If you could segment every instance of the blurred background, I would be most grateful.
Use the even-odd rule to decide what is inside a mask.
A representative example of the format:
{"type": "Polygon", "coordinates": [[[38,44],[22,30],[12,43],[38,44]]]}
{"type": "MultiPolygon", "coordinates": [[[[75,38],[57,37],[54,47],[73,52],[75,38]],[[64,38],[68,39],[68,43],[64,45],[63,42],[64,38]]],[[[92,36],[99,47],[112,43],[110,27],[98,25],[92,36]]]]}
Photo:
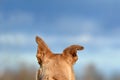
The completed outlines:
{"type": "Polygon", "coordinates": [[[35,76],[36,72],[39,67],[39,66],[36,59],[36,55],[37,45],[35,41],[35,39],[36,35],[37,35],[44,39],[47,44],[52,51],[58,53],[62,52],[64,48],[65,48],[72,44],[79,44],[84,46],[86,48],[82,51],[78,52],[79,59],[74,66],[74,68],[76,76],[76,80],[120,80],[120,0],[0,0],[0,80],[35,80],[35,76]]]}

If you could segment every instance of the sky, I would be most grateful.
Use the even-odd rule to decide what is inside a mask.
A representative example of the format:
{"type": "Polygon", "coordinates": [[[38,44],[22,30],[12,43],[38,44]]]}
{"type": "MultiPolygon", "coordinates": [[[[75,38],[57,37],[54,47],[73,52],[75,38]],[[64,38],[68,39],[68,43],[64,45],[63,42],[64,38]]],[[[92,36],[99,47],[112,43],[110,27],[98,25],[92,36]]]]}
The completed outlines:
{"type": "Polygon", "coordinates": [[[37,35],[44,39],[44,40],[48,45],[51,50],[56,53],[58,53],[62,52],[64,48],[68,47],[69,45],[76,44],[82,45],[86,48],[82,51],[78,52],[79,59],[75,65],[75,69],[76,71],[86,65],[90,63],[93,63],[100,69],[107,72],[115,70],[116,71],[120,70],[120,16],[120,1],[118,0],[99,0],[101,1],[95,0],[59,0],[61,1],[55,0],[4,0],[0,0],[0,66],[0,70],[4,70],[2,69],[15,66],[19,67],[19,63],[24,62],[34,65],[38,67],[37,61],[35,55],[36,55],[37,45],[35,41],[35,38],[37,35]]]}

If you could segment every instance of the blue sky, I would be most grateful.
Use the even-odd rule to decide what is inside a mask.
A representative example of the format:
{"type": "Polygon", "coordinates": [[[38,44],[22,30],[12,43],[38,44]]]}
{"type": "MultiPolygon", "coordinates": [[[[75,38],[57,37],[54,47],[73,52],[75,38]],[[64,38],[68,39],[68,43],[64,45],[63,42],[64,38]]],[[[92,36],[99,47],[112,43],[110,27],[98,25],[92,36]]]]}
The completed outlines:
{"type": "Polygon", "coordinates": [[[118,0],[99,0],[101,1],[95,0],[59,0],[61,1],[53,0],[43,0],[45,1],[39,0],[0,0],[0,57],[1,55],[0,65],[4,63],[4,65],[0,67],[1,68],[11,66],[11,67],[15,66],[19,63],[22,62],[26,62],[38,66],[36,60],[35,56],[37,47],[37,45],[35,41],[35,36],[38,35],[43,38],[52,50],[54,52],[62,52],[63,49],[68,46],[72,44],[80,44],[84,46],[86,50],[79,52],[78,51],[79,60],[75,66],[76,70],[77,69],[82,66],[92,62],[98,67],[103,70],[109,71],[116,70],[120,70],[120,62],[119,64],[120,58],[120,35],[119,37],[120,31],[120,1],[118,0]]]}

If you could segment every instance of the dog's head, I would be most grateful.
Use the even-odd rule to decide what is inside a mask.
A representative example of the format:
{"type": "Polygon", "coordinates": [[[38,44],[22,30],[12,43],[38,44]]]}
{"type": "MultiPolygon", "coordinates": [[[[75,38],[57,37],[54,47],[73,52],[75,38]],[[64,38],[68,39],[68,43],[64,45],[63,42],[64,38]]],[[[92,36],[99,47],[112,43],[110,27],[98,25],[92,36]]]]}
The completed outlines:
{"type": "MultiPolygon", "coordinates": [[[[68,79],[67,76],[75,77],[74,76],[73,70],[72,68],[73,64],[77,61],[78,57],[77,54],[77,50],[83,50],[84,48],[83,46],[77,45],[72,45],[68,47],[63,50],[62,54],[55,54],[51,52],[53,51],[51,51],[43,40],[37,36],[36,39],[36,41],[38,45],[37,54],[36,56],[39,64],[40,64],[41,68],[45,68],[44,69],[42,74],[44,75],[48,74],[46,75],[50,75],[57,80],[58,80],[57,78],[61,77],[65,78],[61,80],[64,80],[66,77],[66,80],[68,79]],[[59,74],[59,76],[55,76],[58,74],[59,74]]],[[[73,78],[72,80],[74,80],[73,78]]]]}

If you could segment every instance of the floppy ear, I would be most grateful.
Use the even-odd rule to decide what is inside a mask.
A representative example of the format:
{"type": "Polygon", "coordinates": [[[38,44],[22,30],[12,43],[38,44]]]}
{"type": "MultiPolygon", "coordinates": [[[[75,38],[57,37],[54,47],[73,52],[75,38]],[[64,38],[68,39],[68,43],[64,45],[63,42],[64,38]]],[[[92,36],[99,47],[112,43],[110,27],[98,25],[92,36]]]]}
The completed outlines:
{"type": "Polygon", "coordinates": [[[83,50],[85,48],[83,46],[77,45],[72,45],[68,47],[63,50],[63,54],[67,60],[68,62],[73,64],[77,61],[78,57],[77,54],[77,50],[83,50]]]}
{"type": "Polygon", "coordinates": [[[52,53],[46,44],[40,37],[36,36],[36,41],[38,45],[37,54],[36,56],[39,64],[41,65],[45,58],[52,54],[52,53]]]}

